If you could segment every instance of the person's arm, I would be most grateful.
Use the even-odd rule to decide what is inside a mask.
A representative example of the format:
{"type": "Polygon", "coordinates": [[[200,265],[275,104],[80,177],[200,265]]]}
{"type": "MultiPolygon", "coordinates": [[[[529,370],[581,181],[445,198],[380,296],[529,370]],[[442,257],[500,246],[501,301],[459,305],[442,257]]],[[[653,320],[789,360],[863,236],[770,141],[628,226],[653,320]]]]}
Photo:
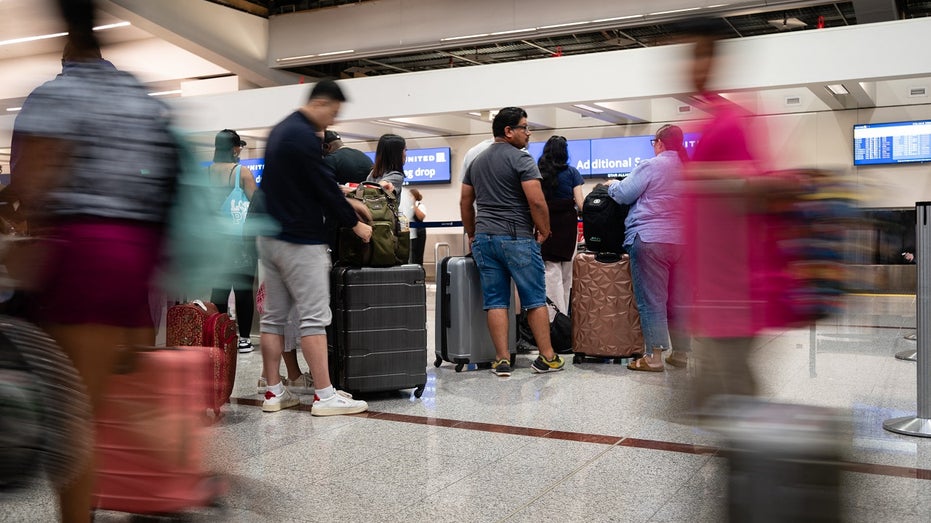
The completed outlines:
{"type": "Polygon", "coordinates": [[[414,216],[417,221],[424,221],[426,215],[424,210],[425,206],[423,205],[421,201],[416,201],[414,204],[414,216]]]}
{"type": "Polygon", "coordinates": [[[254,175],[248,167],[241,166],[240,175],[240,184],[248,199],[251,201],[256,190],[257,190],[257,186],[254,175]]]}
{"type": "Polygon", "coordinates": [[[651,161],[645,161],[638,165],[624,180],[610,180],[605,184],[608,188],[608,192],[612,199],[621,204],[632,204],[642,195],[649,183],[655,169],[651,161]]]}
{"type": "Polygon", "coordinates": [[[536,231],[535,236],[538,243],[544,242],[551,234],[549,219],[549,213],[541,183],[539,179],[534,179],[521,182],[523,191],[528,203],[536,231]]]}
{"type": "Polygon", "coordinates": [[[12,155],[16,158],[15,168],[10,185],[7,190],[11,190],[27,214],[38,211],[37,205],[48,191],[59,184],[70,168],[66,163],[70,161],[73,144],[64,140],[20,133],[14,143],[12,155]]]}
{"type": "Polygon", "coordinates": [[[573,188],[573,199],[578,210],[582,210],[584,203],[584,198],[582,192],[581,186],[579,184],[573,188]]]}
{"type": "Polygon", "coordinates": [[[460,212],[464,230],[468,237],[471,245],[472,240],[474,240],[475,232],[475,222],[476,214],[474,206],[475,200],[475,194],[473,186],[463,182],[461,186],[460,207],[460,212]]]}
{"type": "Polygon", "coordinates": [[[318,196],[318,200],[337,220],[341,226],[352,228],[355,234],[367,243],[371,239],[372,227],[360,221],[338,185],[337,185],[332,171],[327,164],[323,161],[322,148],[307,147],[292,141],[290,145],[295,155],[298,166],[296,172],[305,174],[310,183],[310,189],[318,196]]]}

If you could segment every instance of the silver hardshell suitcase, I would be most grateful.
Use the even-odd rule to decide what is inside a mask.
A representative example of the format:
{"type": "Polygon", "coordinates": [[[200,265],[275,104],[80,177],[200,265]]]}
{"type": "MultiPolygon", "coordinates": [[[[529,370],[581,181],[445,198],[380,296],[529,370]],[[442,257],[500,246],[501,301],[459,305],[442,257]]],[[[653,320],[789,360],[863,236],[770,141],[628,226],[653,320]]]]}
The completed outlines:
{"type": "MultiPolygon", "coordinates": [[[[487,326],[478,269],[473,258],[469,256],[447,256],[438,264],[435,321],[435,337],[436,367],[442,366],[443,361],[454,363],[456,372],[460,372],[466,364],[487,364],[495,360],[496,353],[487,326]]],[[[516,305],[512,295],[509,328],[509,351],[513,363],[516,350],[516,305]]]]}

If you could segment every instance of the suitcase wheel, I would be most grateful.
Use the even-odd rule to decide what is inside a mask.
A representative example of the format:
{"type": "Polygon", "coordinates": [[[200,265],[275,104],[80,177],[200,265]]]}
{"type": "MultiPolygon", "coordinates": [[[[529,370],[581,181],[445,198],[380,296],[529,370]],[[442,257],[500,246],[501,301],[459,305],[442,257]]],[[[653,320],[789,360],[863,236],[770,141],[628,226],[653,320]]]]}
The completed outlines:
{"type": "Polygon", "coordinates": [[[438,368],[442,365],[443,361],[443,359],[439,357],[437,357],[437,358],[434,362],[434,366],[438,368]]]}
{"type": "Polygon", "coordinates": [[[583,363],[585,358],[583,354],[575,353],[573,357],[572,363],[575,364],[579,364],[583,363]]]}
{"type": "Polygon", "coordinates": [[[454,368],[455,372],[461,372],[464,366],[464,364],[462,363],[457,363],[454,368]]]}
{"type": "Polygon", "coordinates": [[[413,395],[414,394],[415,398],[421,398],[422,395],[425,389],[425,384],[422,384],[415,388],[413,395]]]}

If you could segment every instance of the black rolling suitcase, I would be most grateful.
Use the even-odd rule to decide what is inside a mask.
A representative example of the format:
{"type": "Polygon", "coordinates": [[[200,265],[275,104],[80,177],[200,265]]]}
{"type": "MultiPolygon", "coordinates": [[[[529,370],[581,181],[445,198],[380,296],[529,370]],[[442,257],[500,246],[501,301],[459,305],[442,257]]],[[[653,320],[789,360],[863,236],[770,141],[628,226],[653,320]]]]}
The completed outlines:
{"type": "Polygon", "coordinates": [[[426,294],[424,269],[418,265],[403,265],[386,268],[361,268],[335,267],[331,274],[331,308],[334,316],[327,332],[330,372],[334,384],[340,389],[360,393],[415,388],[414,395],[420,397],[426,384],[426,294]]]}
{"type": "MultiPolygon", "coordinates": [[[[435,366],[440,367],[445,360],[454,363],[456,372],[461,371],[466,364],[489,364],[495,360],[496,352],[488,330],[478,269],[472,256],[447,256],[438,264],[435,318],[435,366]]],[[[516,348],[516,340],[515,301],[512,295],[508,338],[512,364],[515,360],[516,348]]]]}
{"type": "Polygon", "coordinates": [[[722,398],[711,411],[712,417],[711,427],[723,436],[723,452],[728,464],[728,504],[729,520],[733,522],[767,523],[788,521],[837,522],[842,521],[841,492],[841,466],[850,436],[848,424],[835,410],[823,407],[769,402],[755,398],[730,396],[722,398]]]}

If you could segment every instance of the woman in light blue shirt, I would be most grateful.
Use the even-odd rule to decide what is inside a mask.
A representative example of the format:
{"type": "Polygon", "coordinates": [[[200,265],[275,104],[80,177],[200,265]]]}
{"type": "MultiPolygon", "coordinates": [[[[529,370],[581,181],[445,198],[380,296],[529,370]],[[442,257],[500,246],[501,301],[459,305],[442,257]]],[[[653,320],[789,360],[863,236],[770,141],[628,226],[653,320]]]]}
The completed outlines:
{"type": "Polygon", "coordinates": [[[658,372],[664,371],[662,351],[672,347],[677,352],[666,359],[666,363],[676,366],[686,366],[690,340],[684,328],[687,302],[687,287],[683,282],[683,212],[678,187],[682,179],[682,165],[688,158],[684,150],[682,129],[673,125],[665,125],[659,129],[651,142],[656,156],[640,163],[626,179],[607,181],[609,194],[616,202],[632,205],[625,221],[625,247],[630,254],[632,278],[646,346],[646,356],[627,365],[631,370],[658,372]]]}

